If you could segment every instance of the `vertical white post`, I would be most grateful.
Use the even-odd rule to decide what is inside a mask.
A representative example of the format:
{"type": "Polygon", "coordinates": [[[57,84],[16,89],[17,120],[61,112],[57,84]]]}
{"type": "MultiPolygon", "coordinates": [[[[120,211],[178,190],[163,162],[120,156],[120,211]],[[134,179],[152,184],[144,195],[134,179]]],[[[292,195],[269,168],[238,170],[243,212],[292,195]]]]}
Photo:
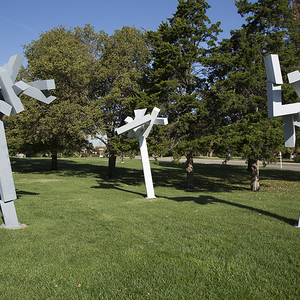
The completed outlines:
{"type": "Polygon", "coordinates": [[[280,156],[280,160],[281,170],[282,168],[282,155],[281,150],[279,154],[280,156]]]}
{"type": "Polygon", "coordinates": [[[153,184],[151,171],[147,148],[146,139],[143,135],[139,136],[139,144],[141,153],[142,163],[143,167],[144,177],[146,188],[147,194],[147,198],[156,198],[154,193],[154,189],[153,184]]]}
{"type": "Polygon", "coordinates": [[[15,208],[14,201],[12,200],[8,202],[3,202],[5,201],[0,200],[0,204],[3,217],[4,221],[4,224],[2,224],[3,229],[4,228],[22,228],[22,226],[18,221],[18,220],[15,208]]]}
{"type": "Polygon", "coordinates": [[[3,121],[0,118],[0,160],[1,164],[0,173],[0,196],[1,200],[5,202],[8,201],[16,199],[15,187],[14,184],[9,155],[7,147],[6,139],[3,121]]]}
{"type": "Polygon", "coordinates": [[[5,134],[4,125],[0,118],[0,160],[1,164],[0,173],[0,205],[4,221],[3,227],[8,228],[18,228],[22,227],[18,221],[13,199],[17,199],[16,195],[14,183],[12,173],[7,146],[5,134]]]}

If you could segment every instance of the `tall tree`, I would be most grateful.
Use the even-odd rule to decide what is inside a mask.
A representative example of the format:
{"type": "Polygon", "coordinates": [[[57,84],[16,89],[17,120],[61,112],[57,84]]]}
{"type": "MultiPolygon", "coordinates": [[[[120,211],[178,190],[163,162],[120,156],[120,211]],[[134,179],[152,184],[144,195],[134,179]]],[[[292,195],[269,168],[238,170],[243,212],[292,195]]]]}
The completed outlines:
{"type": "Polygon", "coordinates": [[[121,126],[128,115],[133,115],[133,111],[136,107],[139,92],[143,91],[143,77],[149,67],[150,54],[148,45],[145,34],[141,31],[133,27],[124,26],[121,30],[116,30],[114,34],[103,39],[101,55],[97,63],[95,77],[97,88],[97,99],[93,102],[94,115],[95,119],[102,115],[100,123],[99,118],[97,124],[94,129],[95,134],[100,132],[102,137],[102,141],[106,146],[109,154],[108,177],[112,179],[115,175],[116,154],[127,150],[128,143],[122,149],[122,144],[119,140],[125,138],[117,136],[115,129],[121,126]]]}
{"type": "MultiPolygon", "coordinates": [[[[299,56],[299,38],[296,33],[297,27],[292,17],[293,9],[288,6],[288,0],[260,0],[254,3],[245,0],[235,1],[240,16],[246,16],[246,22],[240,30],[231,31],[231,38],[223,40],[215,52],[208,60],[211,67],[211,80],[214,87],[211,97],[211,102],[218,102],[223,108],[221,115],[226,126],[219,129],[219,142],[216,151],[225,152],[229,150],[241,154],[248,162],[248,168],[251,173],[251,191],[259,191],[259,160],[273,161],[275,153],[283,149],[283,139],[281,118],[273,119],[268,119],[267,104],[266,73],[264,63],[264,57],[273,53],[279,54],[284,75],[297,65],[299,56]]],[[[284,89],[285,101],[296,100],[295,93],[286,85],[284,89]]]]}
{"type": "Polygon", "coordinates": [[[26,81],[41,80],[51,78],[55,80],[56,90],[50,92],[58,98],[49,105],[30,99],[26,96],[22,98],[25,109],[23,113],[12,116],[8,119],[7,134],[9,143],[13,143],[12,148],[18,146],[20,151],[21,149],[34,152],[51,152],[52,158],[52,169],[57,169],[57,154],[66,151],[77,151],[81,149],[86,142],[84,134],[87,128],[88,116],[88,105],[90,102],[90,75],[92,71],[94,60],[91,54],[91,47],[87,46],[83,39],[83,32],[94,31],[88,24],[84,31],[68,29],[62,26],[50,30],[41,34],[38,40],[32,41],[29,45],[24,46],[25,52],[25,56],[28,62],[21,75],[26,81]]]}
{"type": "Polygon", "coordinates": [[[163,129],[167,138],[170,142],[170,147],[175,159],[182,156],[186,156],[187,188],[193,188],[193,155],[204,149],[201,145],[202,137],[206,135],[206,125],[203,121],[205,110],[201,100],[201,93],[203,89],[205,80],[202,64],[202,59],[207,53],[207,49],[214,45],[219,29],[220,21],[216,24],[211,24],[206,12],[210,7],[206,1],[200,0],[179,0],[177,10],[173,16],[161,24],[156,32],[149,32],[149,36],[152,42],[153,58],[154,56],[153,65],[152,86],[151,93],[156,97],[157,101],[161,105],[163,114],[169,118],[169,125],[163,129]]]}

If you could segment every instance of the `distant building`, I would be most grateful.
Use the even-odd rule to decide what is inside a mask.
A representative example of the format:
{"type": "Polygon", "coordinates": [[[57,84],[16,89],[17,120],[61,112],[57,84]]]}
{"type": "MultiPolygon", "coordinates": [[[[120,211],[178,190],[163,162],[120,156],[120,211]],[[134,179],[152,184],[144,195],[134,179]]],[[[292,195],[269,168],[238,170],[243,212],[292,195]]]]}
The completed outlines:
{"type": "Polygon", "coordinates": [[[93,148],[99,153],[99,157],[104,157],[104,155],[106,148],[105,146],[97,146],[93,148]]]}

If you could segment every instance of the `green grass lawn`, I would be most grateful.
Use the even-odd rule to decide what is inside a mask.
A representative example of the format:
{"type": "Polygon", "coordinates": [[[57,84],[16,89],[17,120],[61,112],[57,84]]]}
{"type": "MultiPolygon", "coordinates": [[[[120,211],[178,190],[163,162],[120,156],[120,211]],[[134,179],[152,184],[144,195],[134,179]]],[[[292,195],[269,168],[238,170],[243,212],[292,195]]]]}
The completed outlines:
{"type": "Polygon", "coordinates": [[[275,169],[262,169],[260,178],[261,192],[249,192],[250,176],[245,166],[195,164],[195,190],[185,190],[185,165],[166,162],[151,162],[156,199],[145,199],[145,189],[141,161],[125,159],[124,163],[117,162],[117,179],[109,180],[105,177],[107,160],[98,158],[59,159],[59,172],[48,171],[52,160],[45,158],[30,158],[22,159],[12,158],[12,165],[18,198],[15,203],[19,221],[29,227],[15,230],[0,229],[1,246],[0,275],[0,299],[200,299],[300,299],[300,229],[293,226],[297,222],[300,205],[300,172],[275,169]]]}

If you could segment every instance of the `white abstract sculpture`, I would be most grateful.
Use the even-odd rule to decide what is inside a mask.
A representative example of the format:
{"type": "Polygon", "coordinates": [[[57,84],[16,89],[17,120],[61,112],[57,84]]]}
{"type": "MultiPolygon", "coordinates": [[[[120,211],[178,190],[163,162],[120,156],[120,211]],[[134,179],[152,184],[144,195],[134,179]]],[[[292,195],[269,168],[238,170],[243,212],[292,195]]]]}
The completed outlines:
{"type": "MultiPolygon", "coordinates": [[[[283,83],[281,69],[278,55],[272,54],[264,58],[267,75],[267,86],[268,108],[268,116],[269,118],[278,116],[282,116],[283,122],[284,137],[285,143],[285,147],[295,147],[296,137],[295,130],[295,126],[300,127],[300,103],[296,103],[283,105],[281,95],[281,86],[283,83]]],[[[298,70],[287,75],[289,82],[300,98],[300,74],[298,70]]],[[[299,219],[297,224],[295,226],[300,228],[300,214],[299,219]]]]}
{"type": "Polygon", "coordinates": [[[132,138],[134,137],[138,137],[142,161],[145,182],[147,194],[147,198],[156,198],[154,192],[152,177],[150,166],[146,140],[154,124],[155,125],[167,125],[168,123],[167,118],[157,118],[158,114],[160,110],[155,107],[152,111],[151,115],[145,115],[146,109],[138,110],[134,110],[135,118],[128,117],[124,120],[127,124],[123,126],[116,129],[118,135],[123,133],[128,132],[128,137],[132,138]]]}
{"type": "MultiPolygon", "coordinates": [[[[265,57],[265,66],[267,74],[267,86],[268,108],[268,118],[282,116],[283,120],[283,127],[284,133],[285,147],[295,147],[296,138],[295,131],[295,126],[300,126],[300,103],[285,104],[284,106],[282,103],[281,90],[281,86],[283,83],[282,76],[279,59],[278,55],[274,54],[265,57]]],[[[300,98],[300,75],[299,70],[288,74],[288,79],[293,88],[296,92],[300,98]]]]}
{"type": "Polygon", "coordinates": [[[2,67],[0,67],[0,145],[0,205],[3,217],[4,223],[1,227],[8,228],[21,228],[22,226],[18,221],[14,204],[14,200],[17,198],[12,173],[6,141],[4,125],[2,119],[3,115],[16,114],[24,110],[22,103],[18,96],[19,94],[23,93],[47,104],[51,103],[55,98],[55,97],[41,91],[46,90],[55,89],[55,85],[54,80],[48,80],[26,83],[22,81],[15,82],[18,73],[23,61],[23,57],[14,54],[9,60],[9,62],[2,67]]]}

